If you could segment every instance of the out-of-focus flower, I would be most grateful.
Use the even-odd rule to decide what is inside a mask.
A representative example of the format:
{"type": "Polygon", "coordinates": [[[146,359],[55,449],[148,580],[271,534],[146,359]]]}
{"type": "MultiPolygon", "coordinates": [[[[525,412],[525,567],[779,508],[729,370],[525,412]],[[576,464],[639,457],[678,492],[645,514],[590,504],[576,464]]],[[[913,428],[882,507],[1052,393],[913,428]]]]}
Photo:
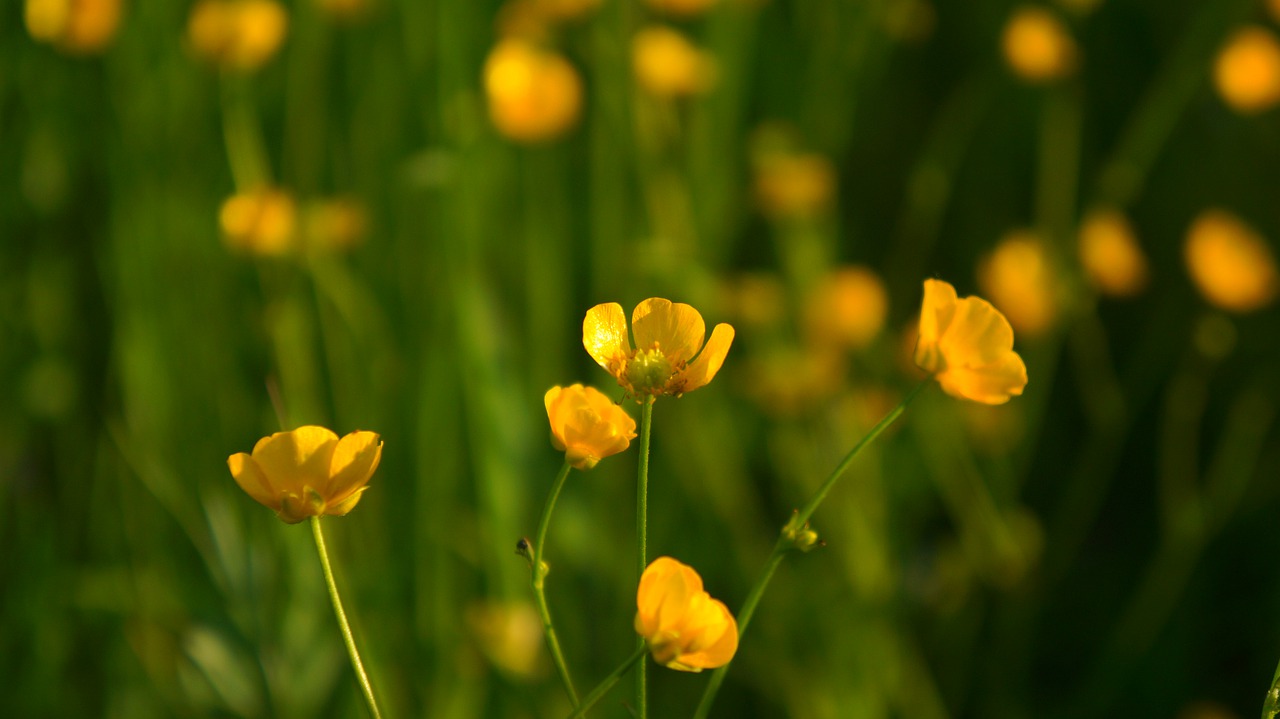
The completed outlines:
{"type": "Polygon", "coordinates": [[[1025,363],[1013,349],[1013,331],[1008,321],[987,301],[977,297],[958,298],[955,288],[943,281],[930,279],[925,281],[915,356],[916,365],[934,376],[944,391],[953,396],[987,404],[1004,404],[1012,396],[1021,395],[1028,380],[1025,363]]]}
{"type": "Polygon", "coordinates": [[[566,461],[580,471],[592,469],[600,459],[626,450],[631,440],[636,437],[636,423],[623,409],[598,390],[577,383],[566,388],[555,386],[545,393],[544,402],[550,424],[552,445],[558,450],[566,453],[566,461]]]}
{"type": "Polygon", "coordinates": [[[703,588],[701,577],[690,567],[670,557],[658,557],[642,573],[637,595],[638,610],[634,622],[635,630],[646,642],[655,662],[673,669],[695,672],[724,665],[731,661],[737,649],[738,637],[736,620],[723,603],[711,597],[703,588]]]}
{"type": "Polygon", "coordinates": [[[908,43],[918,43],[927,39],[933,32],[937,21],[936,12],[932,4],[926,0],[896,0],[886,7],[883,18],[884,27],[888,35],[898,41],[908,43]]]}
{"type": "Polygon", "coordinates": [[[1197,701],[1186,705],[1177,715],[1177,719],[1240,719],[1229,707],[1219,703],[1210,701],[1197,701]]]}
{"type": "Polygon", "coordinates": [[[676,16],[691,17],[703,13],[716,4],[719,0],[645,0],[646,4],[654,10],[676,16]]]}
{"type": "Polygon", "coordinates": [[[33,39],[53,44],[60,49],[73,54],[92,54],[104,50],[114,37],[119,25],[121,14],[121,0],[26,0],[24,17],[27,30],[33,39]]]}
{"type": "Polygon", "coordinates": [[[364,206],[358,200],[348,197],[334,197],[316,201],[308,205],[303,215],[304,221],[304,234],[308,249],[323,252],[332,252],[350,249],[363,241],[367,228],[367,218],[364,206]]]}
{"type": "Polygon", "coordinates": [[[1086,216],[1079,231],[1078,250],[1081,265],[1090,282],[1103,294],[1118,297],[1127,297],[1135,295],[1144,289],[1148,280],[1148,267],[1146,258],[1137,242],[1132,227],[1124,215],[1116,210],[1107,209],[1092,211],[1086,216]]]}
{"type": "Polygon", "coordinates": [[[320,9],[330,18],[343,22],[347,22],[359,20],[367,16],[372,10],[376,0],[315,0],[320,9]]]}
{"type": "Polygon", "coordinates": [[[1003,54],[1010,68],[1020,77],[1029,82],[1036,83],[1048,82],[1068,75],[1074,71],[1077,60],[1077,48],[1074,40],[1057,16],[1045,8],[1026,5],[1016,9],[1005,26],[1002,41],[1003,54]]]}
{"type": "Polygon", "coordinates": [[[788,219],[808,217],[818,214],[830,206],[836,188],[836,171],[832,162],[824,156],[812,153],[785,154],[779,153],[762,156],[758,161],[755,179],[755,195],[765,216],[775,219],[788,219]]]}
{"type": "Polygon", "coordinates": [[[279,256],[287,254],[296,248],[297,207],[292,195],[278,188],[264,187],[237,194],[224,201],[219,212],[219,220],[225,242],[234,249],[264,256],[279,256]]]}
{"type": "Polygon", "coordinates": [[[1051,328],[1059,313],[1059,279],[1043,242],[1033,234],[1025,231],[1016,231],[1008,234],[980,264],[978,270],[978,282],[984,294],[1003,312],[1016,331],[1030,335],[1040,334],[1051,328]]]}
{"type": "Polygon", "coordinates": [[[1219,209],[1210,209],[1202,212],[1194,221],[1188,231],[1185,247],[1185,257],[1192,280],[1205,298],[1219,308],[1234,312],[1250,312],[1274,302],[1280,287],[1275,259],[1265,240],[1250,227],[1234,215],[1219,209]]]}
{"type": "Polygon", "coordinates": [[[493,665],[507,674],[520,679],[533,679],[543,675],[545,668],[543,661],[543,626],[535,607],[523,602],[481,602],[469,606],[465,613],[466,621],[481,650],[493,665]]]}
{"type": "Polygon", "coordinates": [[[491,51],[485,64],[484,75],[490,117],[499,132],[513,140],[532,143],[550,140],[561,136],[573,126],[580,114],[582,89],[579,76],[571,64],[561,56],[520,39],[510,38],[500,41],[491,51]]]}
{"type": "Polygon", "coordinates": [[[693,45],[683,34],[664,26],[649,26],[638,31],[632,41],[632,64],[638,83],[648,92],[658,97],[671,98],[697,95],[705,92],[711,88],[715,78],[715,61],[709,54],[693,45]]]}
{"type": "Polygon", "coordinates": [[[719,295],[722,305],[733,320],[757,327],[777,326],[784,317],[785,299],[785,290],[779,277],[775,274],[763,272],[746,272],[734,277],[727,278],[722,282],[719,295]]]}
{"type": "Polygon", "coordinates": [[[722,365],[735,335],[733,327],[725,323],[718,324],[704,347],[705,325],[700,313],[689,305],[660,298],[649,298],[637,305],[632,314],[632,326],[637,348],[632,349],[624,313],[619,303],[606,303],[595,306],[587,312],[583,325],[583,345],[594,360],[617,379],[618,383],[637,399],[641,394],[678,396],[710,383],[722,365]]]}
{"type": "Polygon", "coordinates": [[[888,297],[882,281],[870,268],[854,265],[836,270],[823,279],[807,299],[804,310],[804,326],[806,338],[813,344],[860,350],[869,345],[876,337],[883,326],[888,309],[888,297]]]}
{"type": "Polygon", "coordinates": [[[777,346],[751,357],[745,364],[743,373],[746,377],[745,392],[769,414],[774,416],[791,417],[805,414],[836,396],[843,385],[846,369],[846,358],[837,352],[824,350],[802,350],[795,347],[777,346]]]}
{"type": "Polygon", "coordinates": [[[258,441],[251,454],[237,453],[228,457],[228,466],[237,484],[256,501],[273,510],[282,521],[293,524],[313,516],[343,516],[356,506],[380,461],[382,446],[378,433],[357,430],[341,438],[329,429],[318,426],[304,426],[291,431],[275,433],[258,441]]]}
{"type": "Polygon", "coordinates": [[[1272,32],[1262,26],[1247,26],[1236,31],[1229,39],[1216,58],[1213,75],[1215,87],[1226,104],[1241,114],[1255,114],[1275,106],[1280,100],[1280,44],[1272,32]]]}
{"type": "Polygon", "coordinates": [[[285,8],[273,0],[202,0],[192,8],[188,23],[188,38],[192,49],[199,57],[223,67],[243,71],[258,69],[274,56],[286,37],[290,18],[285,8]]]}

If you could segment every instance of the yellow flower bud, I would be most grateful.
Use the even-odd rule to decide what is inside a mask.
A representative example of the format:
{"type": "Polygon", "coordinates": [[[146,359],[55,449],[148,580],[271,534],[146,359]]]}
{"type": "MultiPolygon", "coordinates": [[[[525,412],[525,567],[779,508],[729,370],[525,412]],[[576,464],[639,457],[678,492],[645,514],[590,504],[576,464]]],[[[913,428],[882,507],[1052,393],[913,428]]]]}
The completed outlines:
{"type": "Polygon", "coordinates": [[[1223,101],[1234,110],[1243,114],[1255,114],[1268,109],[1280,102],[1280,44],[1272,32],[1260,26],[1249,26],[1240,29],[1233,34],[1219,53],[1215,62],[1213,75],[1215,86],[1223,101]]]}
{"type": "Polygon", "coordinates": [[[670,557],[661,557],[654,560],[642,574],[637,594],[638,609],[634,623],[635,630],[646,642],[655,661],[672,669],[695,672],[724,665],[731,661],[737,649],[738,637],[736,620],[721,601],[712,598],[703,588],[701,577],[690,567],[670,557]]]}
{"type": "Polygon", "coordinates": [[[934,376],[944,391],[953,396],[986,404],[1003,404],[1016,395],[1021,395],[1028,380],[1025,364],[1019,355],[1013,351],[1013,329],[1003,315],[988,302],[978,297],[959,298],[954,288],[945,281],[926,279],[914,358],[917,366],[934,376]]]}
{"type": "Polygon", "coordinates": [[[201,58],[227,68],[243,71],[255,70],[272,58],[283,42],[287,33],[289,18],[286,10],[274,0],[202,0],[192,8],[188,23],[188,40],[193,51],[201,58]]]}
{"type": "Polygon", "coordinates": [[[694,96],[705,92],[714,84],[715,69],[714,60],[706,53],[695,46],[679,32],[663,26],[651,26],[638,31],[632,41],[632,65],[638,82],[643,89],[658,97],[668,98],[694,96]]]}
{"type": "Polygon", "coordinates": [[[1077,48],[1074,40],[1058,17],[1045,8],[1033,6],[1023,6],[1016,9],[1004,28],[1002,47],[1005,59],[1016,75],[1029,82],[1042,83],[1058,79],[1073,72],[1077,61],[1077,48]]]}
{"type": "Polygon", "coordinates": [[[807,338],[811,344],[859,350],[868,346],[881,331],[888,309],[888,297],[882,280],[868,267],[854,265],[836,270],[821,281],[806,302],[804,312],[804,327],[807,338]]]}
{"type": "Polygon", "coordinates": [[[24,17],[28,32],[33,39],[53,44],[61,50],[75,54],[90,54],[100,52],[110,44],[118,28],[122,12],[121,0],[26,0],[24,17]]]}
{"type": "Polygon", "coordinates": [[[1188,231],[1185,247],[1185,257],[1192,280],[1203,296],[1212,304],[1224,310],[1241,313],[1256,310],[1272,303],[1276,298],[1279,284],[1275,259],[1265,240],[1249,226],[1233,215],[1220,209],[1210,209],[1202,212],[1194,221],[1188,231]]]}
{"type": "Polygon", "coordinates": [[[1090,282],[1103,294],[1118,297],[1134,296],[1145,288],[1148,278],[1147,260],[1136,240],[1131,225],[1122,213],[1114,210],[1098,210],[1090,213],[1083,221],[1079,232],[1078,249],[1081,265],[1090,282]]]}
{"type": "Polygon", "coordinates": [[[490,53],[485,65],[484,78],[490,117],[498,131],[509,138],[520,142],[535,143],[555,139],[569,130],[578,119],[581,106],[581,83],[575,68],[560,55],[543,50],[528,42],[514,38],[500,41],[490,53]]]}
{"type": "Polygon", "coordinates": [[[622,408],[596,389],[576,384],[565,388],[556,385],[545,393],[544,402],[551,429],[551,441],[555,448],[566,453],[566,462],[580,470],[591,470],[601,459],[625,451],[636,436],[636,423],[622,408]]]}
{"type": "Polygon", "coordinates": [[[293,197],[285,191],[274,188],[260,188],[255,190],[234,195],[225,201],[220,209],[219,220],[226,244],[234,249],[264,256],[281,256],[294,250],[296,243],[297,210],[293,197]]]}
{"type": "Polygon", "coordinates": [[[382,446],[378,433],[363,431],[353,432],[339,439],[334,432],[320,426],[304,426],[295,430],[275,433],[258,441],[251,454],[237,453],[228,457],[228,466],[237,484],[256,501],[273,510],[282,521],[293,524],[312,516],[344,516],[357,504],[380,461],[382,446]]]}
{"type": "Polygon", "coordinates": [[[980,263],[978,270],[978,282],[985,295],[1003,312],[1015,330],[1031,335],[1042,334],[1053,326],[1059,313],[1058,278],[1046,247],[1040,239],[1030,232],[1016,231],[1006,235],[993,252],[980,263]]]}

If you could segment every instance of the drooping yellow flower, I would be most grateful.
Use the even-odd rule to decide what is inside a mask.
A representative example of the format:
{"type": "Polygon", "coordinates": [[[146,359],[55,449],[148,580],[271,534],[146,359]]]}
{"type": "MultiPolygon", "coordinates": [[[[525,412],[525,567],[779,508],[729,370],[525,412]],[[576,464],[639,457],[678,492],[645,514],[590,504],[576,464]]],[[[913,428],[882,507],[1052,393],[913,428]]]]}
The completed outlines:
{"type": "Polygon", "coordinates": [[[264,256],[281,256],[295,250],[296,240],[297,210],[293,196],[279,188],[264,187],[235,195],[224,201],[219,213],[219,221],[226,244],[236,250],[264,256]]]}
{"type": "Polygon", "coordinates": [[[689,305],[651,297],[641,302],[633,311],[632,324],[636,345],[632,350],[624,312],[618,303],[599,304],[588,311],[583,324],[583,342],[587,352],[635,398],[645,395],[679,395],[710,383],[722,365],[735,335],[733,327],[725,323],[717,324],[704,348],[705,326],[702,316],[689,305]]]}
{"type": "Polygon", "coordinates": [[[755,180],[755,195],[764,214],[773,219],[788,219],[808,217],[817,214],[830,206],[836,190],[836,171],[832,162],[822,155],[811,153],[777,153],[761,157],[757,164],[755,180]]]}
{"type": "Polygon", "coordinates": [[[199,57],[226,68],[243,71],[255,70],[272,58],[283,42],[288,31],[289,17],[285,8],[273,0],[202,0],[192,8],[188,23],[188,37],[191,48],[199,57]]]}
{"type": "Polygon", "coordinates": [[[723,603],[711,597],[703,588],[701,577],[690,567],[670,557],[658,557],[642,573],[637,595],[638,610],[634,622],[635,630],[646,642],[655,661],[672,669],[694,672],[719,667],[731,661],[737,649],[738,633],[735,619],[723,603]]]}
{"type": "Polygon", "coordinates": [[[1090,212],[1083,221],[1079,232],[1078,253],[1083,270],[1090,281],[1101,293],[1116,297],[1130,297],[1140,292],[1145,288],[1148,278],[1148,267],[1146,258],[1138,244],[1129,221],[1117,210],[1103,209],[1090,212]]]}
{"type": "Polygon", "coordinates": [[[666,98],[685,97],[701,94],[710,89],[715,80],[715,62],[710,55],[697,47],[679,32],[665,26],[649,26],[637,32],[632,41],[632,65],[639,85],[654,96],[666,98]]]}
{"type": "Polygon", "coordinates": [[[955,289],[947,282],[931,279],[924,282],[924,293],[914,358],[917,366],[934,376],[944,391],[953,396],[987,404],[1004,404],[1012,396],[1021,395],[1028,380],[1026,368],[1020,356],[1013,351],[1013,330],[1004,316],[987,301],[977,297],[958,298],[955,289]]]}
{"type": "Polygon", "coordinates": [[[121,18],[121,0],[26,0],[24,18],[28,32],[33,39],[53,44],[60,49],[73,54],[92,54],[104,50],[115,36],[121,18]]]}
{"type": "Polygon", "coordinates": [[[380,461],[382,445],[377,432],[355,431],[341,438],[325,427],[303,426],[291,431],[275,433],[258,441],[251,454],[237,453],[228,457],[228,466],[237,484],[256,501],[273,510],[282,521],[293,524],[313,516],[343,516],[356,506],[380,461]]]}
{"type": "Polygon", "coordinates": [[[865,349],[878,334],[884,323],[888,308],[888,297],[883,283],[875,272],[865,266],[851,265],[834,271],[821,281],[805,302],[804,325],[806,337],[811,344],[856,350],[865,349]]]}
{"type": "Polygon", "coordinates": [[[716,4],[719,0],[645,0],[647,5],[654,10],[676,16],[691,17],[698,15],[706,11],[716,4]]]}
{"type": "Polygon", "coordinates": [[[499,42],[490,53],[485,65],[484,76],[490,118],[499,132],[511,139],[521,142],[534,143],[555,139],[569,130],[578,118],[581,106],[581,82],[575,68],[561,56],[521,39],[509,38],[499,42]]]}
{"type": "Polygon", "coordinates": [[[1189,228],[1185,246],[1185,257],[1192,280],[1205,298],[1211,303],[1225,310],[1242,313],[1262,308],[1275,300],[1280,287],[1275,259],[1265,240],[1239,218],[1219,208],[1202,211],[1189,228]]]}
{"type": "Polygon", "coordinates": [[[1075,42],[1064,25],[1055,14],[1045,8],[1026,5],[1016,9],[1005,26],[1002,39],[1002,49],[1006,61],[1015,74],[1028,82],[1041,83],[1052,81],[1070,74],[1074,71],[1077,60],[1077,50],[1075,42]]]}
{"type": "Polygon", "coordinates": [[[1275,106],[1280,100],[1280,42],[1270,30],[1260,26],[1247,26],[1236,31],[1229,39],[1216,58],[1213,77],[1216,89],[1226,104],[1241,114],[1255,114],[1275,106]]]}
{"type": "Polygon", "coordinates": [[[551,429],[551,440],[555,449],[566,452],[566,462],[580,470],[591,470],[600,459],[626,450],[631,440],[636,437],[636,423],[623,409],[598,390],[577,383],[566,388],[556,386],[545,392],[544,401],[551,429]]]}
{"type": "Polygon", "coordinates": [[[1035,234],[1025,231],[1015,231],[1006,235],[992,252],[978,266],[978,282],[984,294],[1004,312],[1015,330],[1030,335],[1042,334],[1053,326],[1059,312],[1059,280],[1046,246],[1035,234]]]}

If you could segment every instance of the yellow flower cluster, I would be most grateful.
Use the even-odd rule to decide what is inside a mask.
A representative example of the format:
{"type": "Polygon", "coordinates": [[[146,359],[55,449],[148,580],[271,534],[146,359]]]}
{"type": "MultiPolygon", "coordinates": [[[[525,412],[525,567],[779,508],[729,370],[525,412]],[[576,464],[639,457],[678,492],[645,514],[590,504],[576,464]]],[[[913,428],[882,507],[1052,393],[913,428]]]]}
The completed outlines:
{"type": "Polygon", "coordinates": [[[711,597],[704,589],[701,577],[690,567],[670,557],[658,557],[646,568],[641,577],[637,594],[637,611],[634,622],[635,630],[646,642],[653,658],[659,664],[682,671],[697,672],[722,666],[732,660],[739,644],[736,620],[723,603],[711,597]]]}
{"type": "Polygon", "coordinates": [[[50,43],[61,50],[74,54],[90,54],[100,52],[110,44],[118,28],[121,15],[121,0],[25,0],[24,17],[27,30],[33,39],[50,43]]]}
{"type": "Polygon", "coordinates": [[[944,391],[953,396],[986,404],[1003,404],[1013,396],[1021,395],[1028,380],[1024,361],[1013,350],[1013,330],[1006,318],[987,301],[977,297],[958,298],[955,289],[947,282],[931,279],[924,282],[924,296],[919,323],[919,334],[915,351],[915,363],[934,377],[944,391]]]}
{"type": "Polygon", "coordinates": [[[551,428],[552,443],[556,450],[566,452],[566,461],[577,470],[589,470],[605,457],[625,451],[636,436],[636,423],[622,408],[596,389],[576,384],[566,388],[556,386],[546,392],[544,402],[551,428]]]}
{"type": "Polygon", "coordinates": [[[262,66],[273,57],[283,42],[288,31],[289,17],[284,7],[273,0],[202,0],[193,6],[189,17],[187,33],[191,49],[198,57],[224,68],[241,71],[252,71],[262,66]]]}

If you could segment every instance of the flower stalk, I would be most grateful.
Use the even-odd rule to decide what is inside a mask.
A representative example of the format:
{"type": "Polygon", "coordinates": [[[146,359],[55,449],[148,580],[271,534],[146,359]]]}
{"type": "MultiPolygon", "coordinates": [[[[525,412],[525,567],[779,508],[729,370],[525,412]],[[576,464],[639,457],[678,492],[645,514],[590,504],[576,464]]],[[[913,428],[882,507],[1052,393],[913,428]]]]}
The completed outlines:
{"type": "Polygon", "coordinates": [[[381,719],[381,714],[374,696],[369,678],[364,667],[343,607],[327,552],[319,516],[312,516],[310,519],[315,542],[334,609],[352,665],[371,715],[375,719],[381,719]]]}
{"type": "Polygon", "coordinates": [[[567,460],[556,478],[547,499],[540,519],[533,550],[532,571],[532,585],[539,614],[543,624],[547,644],[560,679],[574,707],[578,707],[580,702],[556,634],[545,595],[544,582],[547,570],[543,562],[544,547],[551,516],[555,505],[570,472],[571,466],[567,460]]]}
{"type": "MultiPolygon", "coordinates": [[[[613,688],[626,672],[642,658],[648,650],[647,646],[641,641],[641,646],[583,699],[581,705],[570,715],[569,719],[579,719],[613,688]]],[[[641,667],[646,666],[642,662],[641,667]]]]}
{"type": "MultiPolygon", "coordinates": [[[[636,568],[637,584],[648,566],[647,555],[647,491],[649,456],[653,407],[656,397],[650,394],[643,399],[641,413],[637,478],[636,541],[636,568]]],[[[639,719],[647,719],[647,665],[642,663],[637,669],[635,685],[636,715],[639,719]]],[[[643,638],[638,641],[639,650],[643,652],[646,644],[643,638]]]]}

